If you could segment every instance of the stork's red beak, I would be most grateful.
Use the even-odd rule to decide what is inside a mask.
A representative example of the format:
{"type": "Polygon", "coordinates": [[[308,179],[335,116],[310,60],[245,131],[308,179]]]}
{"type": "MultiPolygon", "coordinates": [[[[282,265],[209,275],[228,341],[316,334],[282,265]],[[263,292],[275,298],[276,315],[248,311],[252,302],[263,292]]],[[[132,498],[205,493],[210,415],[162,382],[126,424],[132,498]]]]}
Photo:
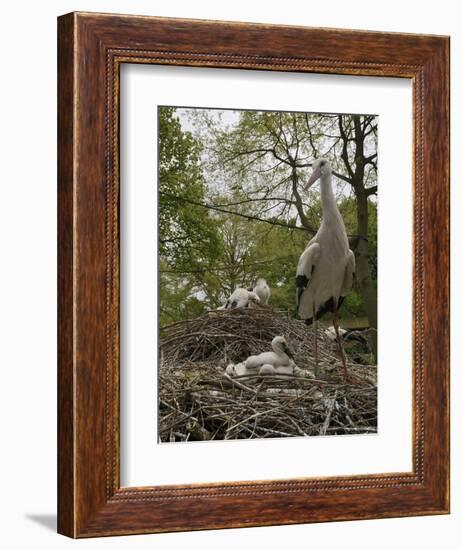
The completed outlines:
{"type": "Polygon", "coordinates": [[[319,179],[321,174],[320,169],[320,167],[318,167],[314,169],[305,187],[306,192],[318,179],[319,179]]]}

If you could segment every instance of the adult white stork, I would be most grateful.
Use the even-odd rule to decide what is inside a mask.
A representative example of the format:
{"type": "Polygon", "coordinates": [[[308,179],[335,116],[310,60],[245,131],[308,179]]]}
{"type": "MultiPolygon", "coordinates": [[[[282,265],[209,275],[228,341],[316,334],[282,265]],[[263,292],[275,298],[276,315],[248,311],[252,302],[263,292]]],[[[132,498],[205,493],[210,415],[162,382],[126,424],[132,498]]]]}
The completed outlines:
{"type": "Polygon", "coordinates": [[[305,187],[306,191],[319,179],[323,214],[322,222],[317,233],[311,240],[299,259],[296,278],[296,291],[298,315],[301,319],[305,319],[307,324],[314,323],[315,335],[314,351],[315,355],[316,371],[318,366],[317,331],[317,319],[327,312],[333,312],[333,323],[343,365],[344,379],[348,379],[346,359],[339,331],[338,318],[338,310],[342,302],[352,287],[355,270],[355,258],[353,253],[350,249],[344,222],[338,208],[332,188],[332,170],[328,160],[319,157],[313,164],[313,171],[305,187]]]}

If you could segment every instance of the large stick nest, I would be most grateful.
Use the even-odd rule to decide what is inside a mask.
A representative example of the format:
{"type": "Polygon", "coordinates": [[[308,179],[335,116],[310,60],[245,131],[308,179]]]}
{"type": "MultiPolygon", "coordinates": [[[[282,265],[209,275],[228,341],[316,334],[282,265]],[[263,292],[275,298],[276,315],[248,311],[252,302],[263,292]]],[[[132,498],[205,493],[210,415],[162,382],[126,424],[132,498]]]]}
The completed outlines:
{"type": "Polygon", "coordinates": [[[212,311],[198,318],[176,323],[163,328],[160,337],[159,408],[159,437],[161,442],[260,438],[294,436],[377,433],[377,395],[375,366],[358,364],[349,355],[348,368],[354,379],[354,384],[344,383],[340,358],[337,344],[326,337],[323,329],[318,329],[318,351],[320,368],[316,378],[311,378],[314,371],[314,330],[303,322],[275,312],[269,307],[260,306],[256,308],[212,311]],[[248,356],[270,350],[272,338],[279,335],[284,336],[295,355],[296,365],[311,376],[244,376],[233,379],[224,374],[227,363],[244,361],[248,356]]]}

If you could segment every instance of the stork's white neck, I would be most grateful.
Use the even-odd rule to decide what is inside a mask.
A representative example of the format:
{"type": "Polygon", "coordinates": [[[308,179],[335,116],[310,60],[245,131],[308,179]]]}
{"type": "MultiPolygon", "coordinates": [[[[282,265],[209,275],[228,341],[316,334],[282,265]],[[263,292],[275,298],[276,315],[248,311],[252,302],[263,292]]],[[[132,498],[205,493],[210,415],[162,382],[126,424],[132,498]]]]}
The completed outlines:
{"type": "Polygon", "coordinates": [[[273,351],[278,355],[284,357],[288,357],[284,351],[282,349],[279,343],[274,343],[276,344],[272,344],[273,351]]]}
{"type": "Polygon", "coordinates": [[[322,204],[323,214],[323,218],[329,221],[334,220],[340,220],[343,225],[343,220],[338,208],[335,196],[333,192],[331,177],[331,174],[326,174],[321,176],[320,181],[321,198],[322,204]]]}

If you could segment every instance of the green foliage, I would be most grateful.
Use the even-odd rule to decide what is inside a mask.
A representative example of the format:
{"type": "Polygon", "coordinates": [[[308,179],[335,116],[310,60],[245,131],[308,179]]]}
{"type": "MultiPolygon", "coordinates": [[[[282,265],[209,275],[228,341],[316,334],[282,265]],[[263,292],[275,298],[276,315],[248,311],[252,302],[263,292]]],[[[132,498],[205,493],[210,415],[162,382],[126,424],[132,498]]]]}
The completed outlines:
{"type": "Polygon", "coordinates": [[[255,258],[260,262],[252,267],[250,276],[253,281],[260,277],[264,277],[271,288],[271,298],[270,302],[274,308],[286,311],[291,315],[295,315],[295,285],[296,269],[300,251],[304,248],[308,241],[308,237],[306,233],[274,226],[265,226],[265,224],[256,224],[253,233],[253,237],[257,243],[255,258]]]}
{"type": "Polygon", "coordinates": [[[160,256],[178,269],[198,264],[209,263],[215,252],[219,250],[220,243],[216,224],[207,211],[200,207],[192,204],[186,200],[200,201],[204,199],[206,188],[200,167],[201,145],[189,132],[182,132],[180,121],[175,114],[175,109],[170,107],[160,107],[159,112],[159,240],[160,256]]]}
{"type": "MultiPolygon", "coordinates": [[[[176,275],[169,275],[162,272],[160,288],[160,324],[163,325],[171,323],[181,319],[196,317],[204,312],[204,305],[193,293],[193,284],[189,281],[180,278],[176,275]]],[[[161,264],[161,268],[166,268],[165,264],[161,264]]]]}
{"type": "Polygon", "coordinates": [[[354,287],[346,297],[341,308],[342,316],[346,318],[353,317],[361,317],[366,315],[365,307],[361,296],[354,287]]]}
{"type": "Polygon", "coordinates": [[[201,160],[202,144],[188,132],[183,132],[174,108],[163,107],[159,109],[159,251],[161,267],[160,274],[160,320],[162,324],[202,314],[205,306],[200,298],[200,291],[194,279],[187,273],[211,267],[219,255],[222,247],[217,220],[213,219],[209,211],[188,201],[199,202],[204,201],[206,189],[201,169],[201,160]]]}

